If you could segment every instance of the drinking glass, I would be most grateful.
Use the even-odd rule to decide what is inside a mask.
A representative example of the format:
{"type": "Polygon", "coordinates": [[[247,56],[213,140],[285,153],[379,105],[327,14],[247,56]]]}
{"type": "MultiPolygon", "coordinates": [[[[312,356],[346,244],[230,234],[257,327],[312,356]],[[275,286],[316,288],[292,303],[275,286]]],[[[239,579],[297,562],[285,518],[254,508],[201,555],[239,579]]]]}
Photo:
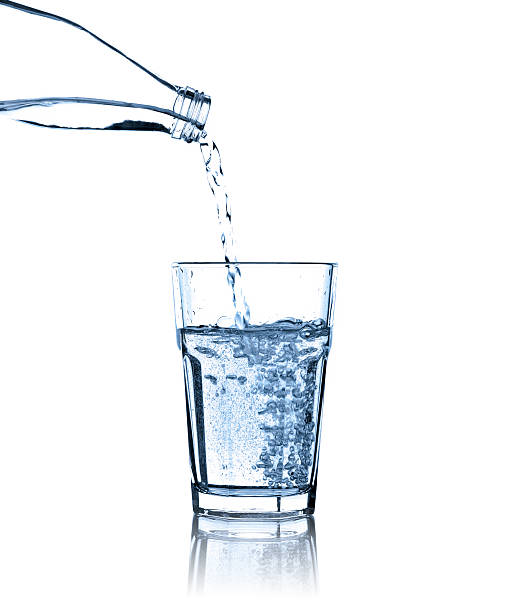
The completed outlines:
{"type": "Polygon", "coordinates": [[[313,514],[315,505],[325,371],[331,340],[337,265],[332,263],[216,263],[173,263],[173,284],[178,344],[183,356],[192,487],[193,511],[200,515],[242,518],[276,518],[313,514]],[[250,310],[249,323],[241,327],[236,312],[242,298],[250,310]]]}

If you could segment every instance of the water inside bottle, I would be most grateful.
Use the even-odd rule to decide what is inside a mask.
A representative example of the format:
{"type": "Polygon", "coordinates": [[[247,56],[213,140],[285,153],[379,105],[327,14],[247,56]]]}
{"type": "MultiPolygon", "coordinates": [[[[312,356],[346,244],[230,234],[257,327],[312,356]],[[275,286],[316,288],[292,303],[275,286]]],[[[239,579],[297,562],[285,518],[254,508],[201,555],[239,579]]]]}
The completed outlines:
{"type": "Polygon", "coordinates": [[[6,0],[0,0],[0,7],[15,9],[0,14],[0,23],[4,37],[2,53],[12,53],[12,62],[6,66],[1,82],[2,97],[13,98],[0,101],[0,115],[22,122],[43,127],[73,129],[163,131],[180,138],[182,126],[191,119],[185,115],[191,105],[182,103],[189,91],[165,80],[83,26],[60,16],[6,0]],[[73,71],[69,74],[69,63],[59,61],[59,55],[45,49],[39,54],[18,53],[10,48],[21,37],[10,37],[12,28],[26,27],[25,35],[30,36],[36,26],[42,28],[44,36],[51,37],[60,53],[66,46],[68,56],[73,58],[73,71]],[[175,109],[164,106],[174,99],[180,98],[175,109]],[[42,96],[35,97],[30,96],[32,87],[42,96]],[[13,67],[21,71],[17,76],[13,71],[13,67]],[[20,13],[31,15],[20,19],[20,13]],[[105,86],[105,75],[111,85],[105,86]],[[76,49],[71,45],[76,37],[76,49]],[[91,93],[88,97],[76,93],[91,93]],[[121,98],[113,99],[118,94],[121,98]],[[36,22],[32,16],[39,18],[36,22]]]}

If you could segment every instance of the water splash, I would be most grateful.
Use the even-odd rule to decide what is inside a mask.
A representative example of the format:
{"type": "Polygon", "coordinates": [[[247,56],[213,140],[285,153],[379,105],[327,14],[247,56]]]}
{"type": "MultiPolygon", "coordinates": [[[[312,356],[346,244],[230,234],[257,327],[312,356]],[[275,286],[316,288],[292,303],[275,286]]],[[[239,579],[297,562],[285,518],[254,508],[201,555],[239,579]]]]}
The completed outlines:
{"type": "Polygon", "coordinates": [[[219,149],[213,140],[205,134],[199,141],[207,175],[208,182],[216,203],[218,220],[221,232],[221,239],[225,261],[227,265],[227,279],[232,291],[235,310],[235,324],[240,329],[246,328],[250,321],[250,310],[243,292],[241,270],[237,264],[236,247],[233,231],[231,207],[228,193],[226,188],[219,149]]]}

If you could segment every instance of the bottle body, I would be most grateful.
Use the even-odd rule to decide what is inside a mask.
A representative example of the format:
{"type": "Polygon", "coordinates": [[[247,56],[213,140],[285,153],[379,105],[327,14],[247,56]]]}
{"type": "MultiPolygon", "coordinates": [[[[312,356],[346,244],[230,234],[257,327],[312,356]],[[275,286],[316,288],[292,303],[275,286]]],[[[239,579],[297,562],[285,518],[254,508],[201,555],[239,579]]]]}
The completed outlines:
{"type": "Polygon", "coordinates": [[[210,97],[190,87],[181,87],[164,80],[105,41],[80,25],[61,17],[17,4],[0,0],[0,56],[8,59],[0,67],[0,115],[28,123],[47,127],[75,129],[160,131],[188,142],[198,140],[202,135],[210,105],[210,97]],[[48,40],[50,44],[38,45],[30,42],[48,40]]]}

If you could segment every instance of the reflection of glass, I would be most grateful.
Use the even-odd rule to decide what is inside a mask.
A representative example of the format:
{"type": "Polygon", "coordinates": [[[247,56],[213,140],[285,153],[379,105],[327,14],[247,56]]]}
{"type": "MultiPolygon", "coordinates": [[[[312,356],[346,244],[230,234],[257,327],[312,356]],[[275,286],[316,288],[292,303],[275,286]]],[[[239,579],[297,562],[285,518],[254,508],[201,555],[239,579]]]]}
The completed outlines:
{"type": "Polygon", "coordinates": [[[208,594],[236,589],[250,589],[300,593],[304,594],[314,592],[317,585],[317,561],[315,527],[314,518],[306,516],[288,520],[223,519],[194,516],[192,527],[189,573],[189,592],[208,594]]]}

